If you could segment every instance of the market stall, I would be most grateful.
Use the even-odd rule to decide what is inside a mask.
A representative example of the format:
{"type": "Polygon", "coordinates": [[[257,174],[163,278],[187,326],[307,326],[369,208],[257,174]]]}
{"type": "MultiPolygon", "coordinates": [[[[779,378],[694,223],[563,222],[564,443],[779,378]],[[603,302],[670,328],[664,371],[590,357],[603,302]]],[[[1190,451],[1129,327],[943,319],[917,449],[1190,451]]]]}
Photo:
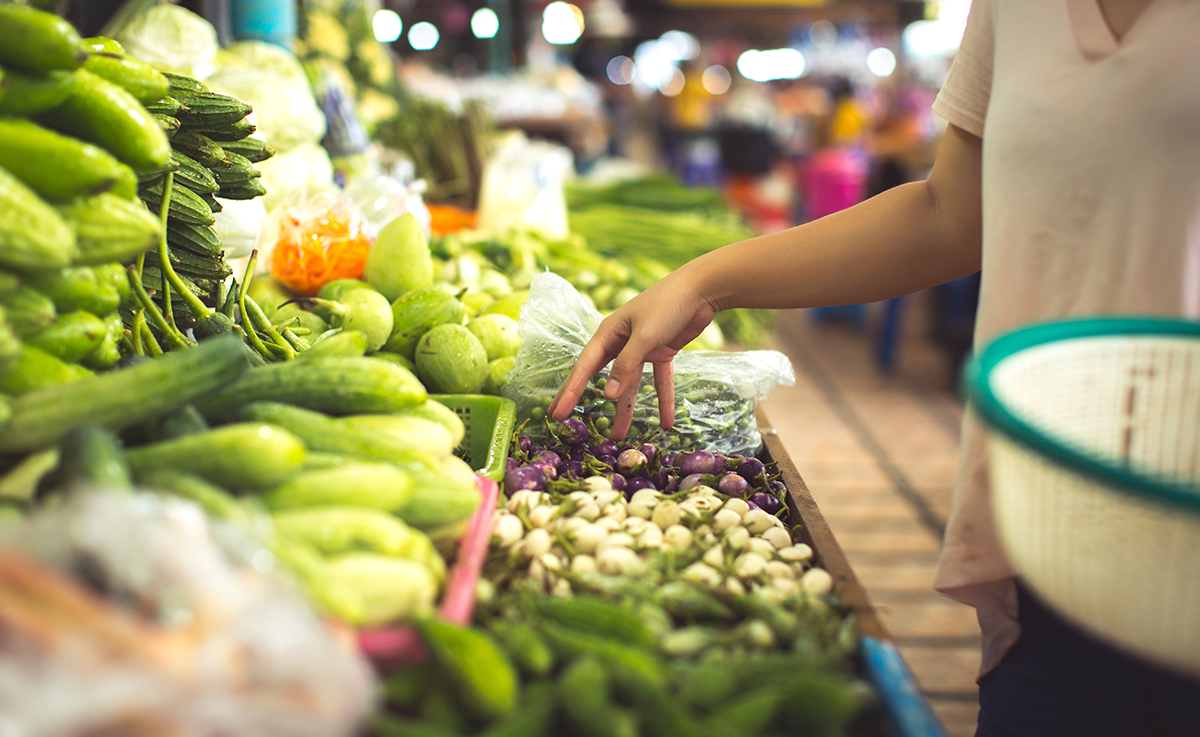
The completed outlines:
{"type": "Polygon", "coordinates": [[[661,429],[651,386],[639,395],[633,433],[619,445],[610,438],[615,412],[598,375],[568,421],[548,422],[546,405],[602,316],[693,256],[754,233],[714,189],[691,189],[661,174],[569,184],[570,151],[496,130],[488,116],[415,99],[396,87],[390,58],[357,25],[363,17],[314,2],[300,24],[302,54],[246,40],[218,48],[216,28],[178,4],[132,3],[109,34],[84,39],[62,16],[23,5],[0,5],[0,199],[0,651],[0,709],[17,735],[131,734],[388,735],[411,734],[686,734],[937,735],[941,732],[758,402],[794,376],[785,356],[762,348],[770,315],[733,310],[677,358],[677,424],[661,429]]]}

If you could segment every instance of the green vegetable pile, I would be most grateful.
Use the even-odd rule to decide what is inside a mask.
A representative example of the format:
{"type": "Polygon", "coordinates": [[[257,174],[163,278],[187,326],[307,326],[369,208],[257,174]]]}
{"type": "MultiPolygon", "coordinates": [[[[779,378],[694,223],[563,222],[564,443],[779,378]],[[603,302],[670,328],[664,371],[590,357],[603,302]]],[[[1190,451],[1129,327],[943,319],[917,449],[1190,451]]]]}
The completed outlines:
{"type": "MultiPolygon", "coordinates": [[[[855,675],[856,626],[840,607],[831,576],[818,565],[783,508],[774,516],[755,504],[769,502],[744,483],[729,495],[700,482],[739,474],[696,475],[683,490],[664,493],[642,485],[628,497],[611,486],[617,477],[586,460],[571,471],[561,459],[557,479],[540,484],[542,470],[556,479],[543,460],[509,472],[502,506],[495,511],[492,542],[472,628],[422,627],[432,661],[392,673],[385,682],[386,710],[373,721],[375,735],[659,735],[842,735],[879,717],[874,691],[855,675]],[[524,471],[538,466],[537,480],[524,471]]],[[[514,438],[514,460],[551,457],[514,438]]],[[[702,453],[679,462],[681,468],[706,467],[715,459],[702,453]]],[[[746,463],[763,485],[772,471],[754,460],[746,463]]],[[[577,441],[577,427],[563,423],[555,435],[577,441]]],[[[664,446],[649,451],[655,459],[672,448],[664,446]]],[[[561,454],[576,447],[562,440],[561,454]]]]}

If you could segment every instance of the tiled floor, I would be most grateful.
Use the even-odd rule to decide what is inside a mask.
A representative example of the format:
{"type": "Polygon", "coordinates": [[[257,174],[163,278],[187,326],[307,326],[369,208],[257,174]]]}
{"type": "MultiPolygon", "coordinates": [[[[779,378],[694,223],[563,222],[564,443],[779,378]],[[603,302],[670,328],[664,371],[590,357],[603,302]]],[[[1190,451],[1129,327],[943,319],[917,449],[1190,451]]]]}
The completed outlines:
{"type": "Polygon", "coordinates": [[[876,609],[877,615],[910,667],[921,690],[950,737],[972,737],[976,724],[977,688],[974,680],[979,664],[979,628],[973,609],[932,592],[933,575],[950,500],[962,407],[952,388],[952,370],[944,352],[925,335],[924,295],[909,296],[893,373],[883,374],[874,357],[874,331],[883,305],[869,305],[867,326],[818,319],[812,311],[779,312],[775,347],[791,357],[797,376],[796,386],[778,388],[761,404],[876,609]]]}

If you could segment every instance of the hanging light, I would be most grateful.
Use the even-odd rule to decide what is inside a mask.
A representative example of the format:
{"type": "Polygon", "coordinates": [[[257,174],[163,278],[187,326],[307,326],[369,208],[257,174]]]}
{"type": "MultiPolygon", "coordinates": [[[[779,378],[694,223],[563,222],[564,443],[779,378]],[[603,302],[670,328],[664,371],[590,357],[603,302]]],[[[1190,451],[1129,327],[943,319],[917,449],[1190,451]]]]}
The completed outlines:
{"type": "Polygon", "coordinates": [[[410,28],[408,35],[408,40],[410,45],[414,50],[423,51],[435,48],[440,38],[440,34],[437,28],[431,23],[423,21],[415,24],[410,28]]]}
{"type": "Polygon", "coordinates": [[[403,27],[402,19],[395,11],[387,9],[381,9],[374,14],[372,21],[373,34],[378,42],[386,44],[394,42],[400,37],[403,27]]]}
{"type": "Polygon", "coordinates": [[[576,42],[582,34],[584,27],[584,19],[582,11],[576,6],[559,0],[555,0],[546,6],[543,12],[542,33],[547,42],[557,45],[568,45],[576,42]]]}
{"type": "Polygon", "coordinates": [[[490,8],[480,8],[473,13],[470,24],[473,34],[476,38],[483,39],[487,39],[494,38],[498,32],[499,28],[499,19],[495,11],[490,8]]]}

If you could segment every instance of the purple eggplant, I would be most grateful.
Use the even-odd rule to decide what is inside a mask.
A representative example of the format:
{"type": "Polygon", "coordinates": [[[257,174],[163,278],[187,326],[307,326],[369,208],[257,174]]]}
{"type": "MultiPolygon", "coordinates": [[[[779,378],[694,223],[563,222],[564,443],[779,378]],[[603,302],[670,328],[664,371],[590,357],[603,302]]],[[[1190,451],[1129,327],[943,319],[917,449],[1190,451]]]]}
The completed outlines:
{"type": "Polygon", "coordinates": [[[677,457],[680,476],[688,476],[694,474],[720,474],[725,472],[727,465],[725,457],[705,450],[701,450],[685,455],[681,460],[677,457]]]}
{"type": "Polygon", "coordinates": [[[752,495],[749,501],[750,503],[763,511],[773,515],[778,513],[782,508],[782,502],[775,496],[766,492],[759,492],[752,495]]]}
{"type": "Polygon", "coordinates": [[[608,478],[614,490],[623,491],[626,489],[627,483],[626,478],[619,474],[614,473],[608,478]]]}
{"type": "Polygon", "coordinates": [[[516,458],[510,457],[506,459],[506,473],[515,469],[520,466],[519,462],[516,458]]]}
{"type": "Polygon", "coordinates": [[[533,449],[533,444],[532,440],[528,435],[522,434],[517,434],[517,444],[520,451],[527,453],[533,449]]]}
{"type": "Polygon", "coordinates": [[[556,480],[558,477],[558,468],[556,465],[543,461],[535,461],[529,464],[529,467],[537,469],[541,471],[545,479],[550,480],[556,480]]]}
{"type": "Polygon", "coordinates": [[[559,470],[559,478],[579,479],[583,477],[583,463],[577,460],[568,460],[563,462],[559,470]]]}
{"type": "Polygon", "coordinates": [[[618,452],[618,446],[610,439],[606,439],[592,446],[591,450],[593,454],[598,457],[605,456],[616,456],[618,452]]]}
{"type": "Polygon", "coordinates": [[[529,466],[524,466],[508,471],[505,476],[505,490],[508,496],[519,490],[544,490],[547,481],[546,477],[541,469],[529,466]]]}
{"type": "Polygon", "coordinates": [[[694,488],[703,484],[703,474],[696,473],[698,474],[691,474],[684,477],[679,481],[678,486],[679,490],[686,490],[694,488]]]}
{"type": "Polygon", "coordinates": [[[627,480],[624,490],[628,495],[642,489],[652,489],[657,490],[657,486],[654,481],[643,477],[637,477],[627,480]]]}
{"type": "Polygon", "coordinates": [[[771,481],[770,481],[768,485],[770,489],[778,495],[785,495],[787,492],[787,487],[781,480],[776,479],[771,481]]]}
{"type": "Polygon", "coordinates": [[[618,454],[616,468],[621,473],[627,476],[634,476],[642,473],[646,466],[648,460],[642,452],[636,449],[630,448],[618,454]]]}
{"type": "Polygon", "coordinates": [[[733,472],[726,472],[718,479],[717,486],[717,490],[726,495],[744,498],[749,494],[752,488],[748,480],[737,473],[733,472]]]}
{"type": "Polygon", "coordinates": [[[546,463],[557,469],[561,466],[563,459],[560,454],[552,450],[543,449],[538,451],[534,454],[534,460],[540,462],[546,463]]]}
{"type": "Polygon", "coordinates": [[[559,441],[568,446],[581,446],[586,445],[589,439],[589,433],[586,425],[580,418],[568,418],[557,425],[553,432],[555,436],[559,441]]]}
{"type": "Polygon", "coordinates": [[[756,480],[765,474],[765,466],[761,460],[752,457],[741,459],[734,467],[737,473],[747,480],[756,480]]]}
{"type": "Polygon", "coordinates": [[[644,443],[640,446],[639,450],[646,458],[648,462],[652,462],[658,453],[658,448],[654,445],[650,443],[644,443]]]}

